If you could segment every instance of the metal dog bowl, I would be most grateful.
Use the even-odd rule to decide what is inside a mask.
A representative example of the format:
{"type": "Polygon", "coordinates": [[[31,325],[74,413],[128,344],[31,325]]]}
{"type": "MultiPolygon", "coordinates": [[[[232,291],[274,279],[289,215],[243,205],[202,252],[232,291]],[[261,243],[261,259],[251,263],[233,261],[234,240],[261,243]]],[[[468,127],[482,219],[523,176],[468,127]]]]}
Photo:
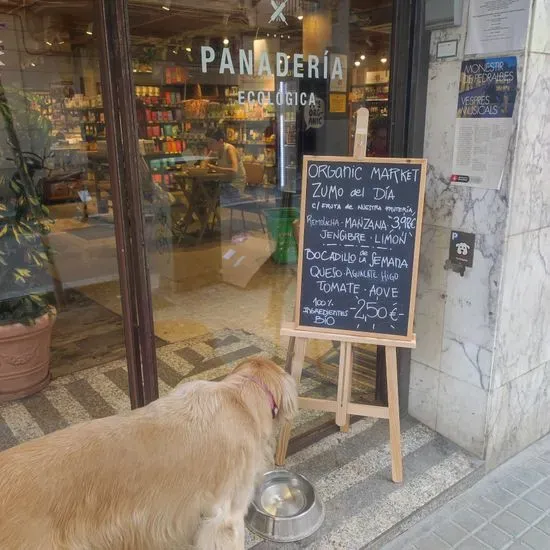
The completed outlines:
{"type": "Polygon", "coordinates": [[[300,475],[292,473],[284,469],[280,469],[264,473],[263,481],[256,490],[254,498],[249,508],[246,518],[246,523],[249,530],[263,538],[277,542],[293,542],[307,538],[318,530],[324,519],[324,506],[316,495],[313,487],[309,481],[300,475]]]}

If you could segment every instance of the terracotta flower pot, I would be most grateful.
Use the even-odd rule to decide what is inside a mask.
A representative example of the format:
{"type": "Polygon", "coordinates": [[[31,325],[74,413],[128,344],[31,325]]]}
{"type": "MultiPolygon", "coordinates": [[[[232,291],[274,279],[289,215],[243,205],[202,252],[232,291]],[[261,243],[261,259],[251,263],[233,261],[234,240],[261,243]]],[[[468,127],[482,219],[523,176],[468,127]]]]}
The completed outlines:
{"type": "Polygon", "coordinates": [[[42,390],[50,382],[50,348],[52,328],[55,321],[55,310],[51,316],[47,314],[38,319],[34,325],[27,326],[22,324],[0,325],[0,402],[12,400],[28,396],[42,390]]]}

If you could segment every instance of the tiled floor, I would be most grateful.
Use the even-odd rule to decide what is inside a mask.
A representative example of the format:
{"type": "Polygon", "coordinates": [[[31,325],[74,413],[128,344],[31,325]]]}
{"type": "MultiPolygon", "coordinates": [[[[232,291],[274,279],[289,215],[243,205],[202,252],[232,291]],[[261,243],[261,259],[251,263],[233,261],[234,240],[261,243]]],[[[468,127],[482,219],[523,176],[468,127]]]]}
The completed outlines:
{"type": "Polygon", "coordinates": [[[409,418],[402,421],[402,438],[404,459],[405,479],[404,484],[394,484],[391,480],[391,466],[388,442],[388,426],[386,421],[366,419],[354,424],[349,434],[335,433],[289,458],[287,467],[307,477],[315,486],[316,490],[326,507],[326,519],[318,532],[310,538],[294,544],[276,544],[263,541],[252,535],[248,535],[247,548],[257,550],[357,550],[362,549],[440,495],[476,472],[480,464],[457,447],[426,427],[409,418]]]}
{"type": "MultiPolygon", "coordinates": [[[[225,239],[196,246],[174,246],[164,253],[151,249],[148,256],[151,272],[155,333],[160,338],[169,342],[177,342],[192,337],[204,335],[233,326],[253,332],[277,344],[286,344],[279,334],[282,321],[292,319],[296,289],[296,265],[276,265],[268,259],[256,267],[257,271],[246,287],[242,288],[225,283],[221,274],[222,249],[229,240],[225,239]]],[[[90,240],[79,237],[79,232],[90,226],[76,221],[58,220],[59,224],[50,239],[56,254],[56,265],[65,288],[75,288],[105,308],[117,314],[121,314],[120,290],[117,270],[115,236],[90,240]]],[[[308,351],[310,357],[326,353],[330,344],[314,342],[308,351]]],[[[252,237],[268,240],[268,235],[256,230],[249,233],[252,237]]],[[[253,226],[254,216],[248,214],[247,225],[253,226]]]]}
{"type": "Polygon", "coordinates": [[[494,471],[476,485],[385,547],[384,550],[550,550],[550,436],[547,436],[494,471]]]}
{"type": "MultiPolygon", "coordinates": [[[[58,378],[40,393],[15,402],[0,404],[0,450],[31,438],[37,437],[82,421],[103,417],[129,410],[127,370],[124,360],[117,360],[98,367],[91,368],[58,378]]],[[[240,330],[225,329],[212,334],[167,345],[158,349],[159,390],[162,395],[184,380],[190,381],[196,379],[214,380],[227,375],[241,360],[257,355],[275,359],[280,363],[284,362],[284,350],[256,335],[240,330]]],[[[331,397],[337,390],[321,373],[317,374],[316,365],[310,365],[304,371],[304,380],[300,390],[306,396],[331,397]]],[[[299,435],[325,423],[330,415],[314,411],[303,411],[296,422],[294,435],[299,435]]]]}
{"type": "MultiPolygon", "coordinates": [[[[335,433],[289,457],[287,466],[311,479],[326,506],[326,519],[320,531],[309,539],[296,544],[276,546],[249,535],[246,547],[264,550],[309,548],[357,550],[368,544],[461,482],[468,479],[479,470],[479,462],[431,430],[409,418],[403,418],[401,424],[405,474],[405,481],[401,486],[391,482],[387,420],[365,419],[353,424],[349,433],[335,433]]],[[[127,395],[127,377],[124,361],[115,362],[58,378],[46,389],[36,396],[0,406],[0,449],[79,422],[127,410],[129,406],[127,395]]],[[[208,339],[199,336],[194,342],[170,344],[159,349],[159,384],[161,393],[165,393],[183,377],[215,379],[226,374],[246,354],[280,355],[281,350],[255,335],[240,339],[235,337],[235,331],[223,331],[208,339]]],[[[301,410],[294,426],[294,434],[299,435],[319,424],[324,413],[301,410]]],[[[304,376],[301,388],[302,394],[313,395],[327,387],[312,376],[304,376]]]]}
{"type": "MultiPolygon", "coordinates": [[[[479,471],[479,462],[434,432],[409,418],[403,418],[402,425],[405,481],[401,486],[391,482],[387,421],[367,419],[356,422],[348,434],[335,433],[289,457],[288,466],[312,480],[327,509],[325,524],[311,539],[295,544],[276,546],[249,535],[246,547],[261,550],[306,548],[324,550],[332,549],[359,550],[421,509],[479,471]]],[[[208,341],[222,340],[227,328],[246,331],[251,337],[245,344],[249,352],[282,355],[287,342],[279,336],[281,321],[292,318],[295,293],[295,267],[266,263],[245,290],[216,280],[207,284],[200,278],[216,270],[214,258],[219,252],[203,247],[152,258],[151,267],[161,277],[153,292],[155,333],[169,344],[158,348],[160,392],[165,393],[183,377],[213,379],[225,375],[242,356],[243,342],[225,341],[223,347],[208,341]],[[188,338],[196,338],[195,345],[188,346],[188,338]]],[[[125,362],[120,360],[58,378],[45,391],[28,399],[0,406],[0,449],[79,422],[129,409],[125,362]]],[[[120,299],[116,272],[115,249],[112,239],[86,240],[73,233],[52,238],[60,252],[61,271],[70,284],[110,311],[120,314],[120,299]],[[86,279],[88,286],[81,288],[86,279]]],[[[302,410],[294,426],[295,434],[303,433],[316,424],[324,413],[302,410]]],[[[331,343],[313,343],[307,355],[315,361],[329,350],[331,343]]],[[[321,385],[317,378],[305,376],[302,393],[317,392],[321,385]]]]}

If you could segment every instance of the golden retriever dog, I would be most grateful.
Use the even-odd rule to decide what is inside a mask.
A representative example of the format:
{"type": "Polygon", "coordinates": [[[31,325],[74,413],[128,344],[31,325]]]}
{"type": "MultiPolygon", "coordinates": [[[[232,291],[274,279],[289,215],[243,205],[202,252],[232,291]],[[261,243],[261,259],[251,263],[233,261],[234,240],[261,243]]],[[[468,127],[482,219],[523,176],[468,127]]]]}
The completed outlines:
{"type": "Polygon", "coordinates": [[[180,385],[168,395],[140,409],[124,414],[86,422],[19,445],[0,454],[0,550],[242,550],[244,546],[244,518],[257,482],[272,462],[276,432],[279,424],[294,417],[297,398],[294,380],[277,365],[265,359],[257,358],[242,363],[221,382],[194,381],[180,385]]]}

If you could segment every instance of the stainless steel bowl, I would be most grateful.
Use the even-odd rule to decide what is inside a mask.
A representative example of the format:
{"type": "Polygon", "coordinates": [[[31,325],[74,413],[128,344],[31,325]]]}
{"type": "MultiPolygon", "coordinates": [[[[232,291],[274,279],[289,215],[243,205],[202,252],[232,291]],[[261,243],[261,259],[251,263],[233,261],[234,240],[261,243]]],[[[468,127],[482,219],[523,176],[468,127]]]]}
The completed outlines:
{"type": "Polygon", "coordinates": [[[324,506],[316,495],[313,487],[309,481],[301,475],[292,473],[284,469],[279,469],[265,473],[262,482],[256,490],[254,498],[249,508],[245,521],[250,531],[268,540],[279,542],[293,542],[307,538],[318,530],[324,519],[324,506]]]}

